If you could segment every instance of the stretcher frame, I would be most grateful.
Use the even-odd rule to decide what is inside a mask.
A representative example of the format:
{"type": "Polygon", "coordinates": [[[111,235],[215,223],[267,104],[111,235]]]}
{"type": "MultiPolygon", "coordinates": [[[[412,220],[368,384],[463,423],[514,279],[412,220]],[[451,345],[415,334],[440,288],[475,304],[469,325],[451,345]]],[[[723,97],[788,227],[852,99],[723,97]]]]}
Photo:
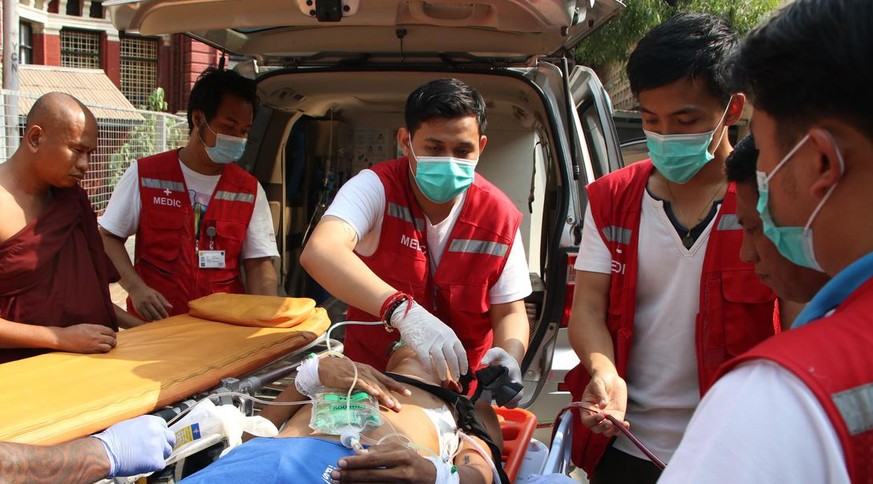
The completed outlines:
{"type": "MultiPolygon", "coordinates": [[[[275,388],[275,392],[294,381],[291,377],[299,365],[310,353],[321,354],[327,351],[327,334],[326,331],[308,344],[274,360],[260,368],[238,378],[230,377],[221,380],[220,384],[214,388],[150,413],[167,420],[178,417],[202,399],[210,398],[217,405],[231,404],[236,406],[243,415],[250,416],[257,415],[263,407],[249,399],[224,395],[229,392],[240,393],[264,400],[271,400],[276,396],[262,393],[263,388],[275,388]]],[[[174,455],[167,459],[165,468],[157,473],[152,473],[133,476],[99,480],[94,484],[133,484],[146,477],[155,474],[162,476],[171,476],[174,482],[180,481],[183,477],[186,459],[226,441],[223,436],[214,434],[196,440],[186,446],[182,452],[174,455]]],[[[331,339],[330,348],[335,351],[343,351],[343,342],[331,339]]]]}

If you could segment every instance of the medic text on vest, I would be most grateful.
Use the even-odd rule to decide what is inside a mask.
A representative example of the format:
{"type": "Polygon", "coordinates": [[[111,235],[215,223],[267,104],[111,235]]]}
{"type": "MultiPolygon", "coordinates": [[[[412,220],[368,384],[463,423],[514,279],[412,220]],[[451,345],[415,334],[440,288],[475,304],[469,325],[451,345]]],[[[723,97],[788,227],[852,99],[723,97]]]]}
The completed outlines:
{"type": "Polygon", "coordinates": [[[618,274],[623,275],[625,272],[626,264],[620,262],[616,260],[611,260],[611,268],[612,272],[618,274]]]}
{"type": "MultiPolygon", "coordinates": [[[[611,263],[611,271],[622,276],[625,272],[626,264],[612,258],[611,263]]],[[[622,249],[617,247],[615,252],[619,255],[623,253],[622,249]]]]}
{"type": "Polygon", "coordinates": [[[160,197],[156,196],[152,198],[155,205],[171,206],[169,207],[181,208],[182,204],[180,200],[172,198],[160,197]]]}
{"type": "Polygon", "coordinates": [[[427,253],[426,246],[422,245],[418,239],[412,238],[408,236],[401,234],[400,242],[402,246],[403,245],[413,249],[414,250],[418,250],[423,253],[427,253]]]}

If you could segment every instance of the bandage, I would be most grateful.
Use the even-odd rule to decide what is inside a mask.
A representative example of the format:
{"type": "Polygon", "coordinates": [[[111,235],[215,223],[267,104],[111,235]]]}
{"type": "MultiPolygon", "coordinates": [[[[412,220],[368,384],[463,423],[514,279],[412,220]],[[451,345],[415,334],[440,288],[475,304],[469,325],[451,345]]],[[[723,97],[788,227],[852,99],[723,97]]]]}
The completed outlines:
{"type": "Polygon", "coordinates": [[[323,390],[323,386],[320,381],[318,370],[319,357],[312,355],[298,367],[298,373],[295,379],[295,386],[300,393],[310,398],[317,393],[323,390]]]}
{"type": "Polygon", "coordinates": [[[436,469],[436,477],[434,483],[437,484],[460,484],[460,478],[456,466],[453,465],[444,461],[440,458],[431,456],[432,457],[424,457],[428,460],[433,463],[436,469]]]}

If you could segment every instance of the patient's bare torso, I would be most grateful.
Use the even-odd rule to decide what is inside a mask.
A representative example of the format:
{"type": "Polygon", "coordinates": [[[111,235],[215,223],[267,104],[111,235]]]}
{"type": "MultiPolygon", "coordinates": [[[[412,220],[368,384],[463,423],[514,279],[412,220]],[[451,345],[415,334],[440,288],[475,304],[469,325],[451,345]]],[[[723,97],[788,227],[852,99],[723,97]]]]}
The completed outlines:
{"type": "MultiPolygon", "coordinates": [[[[412,393],[409,397],[395,393],[391,394],[399,401],[402,407],[400,412],[382,409],[383,424],[379,427],[368,431],[362,434],[361,443],[366,446],[375,444],[384,437],[396,434],[400,434],[408,438],[418,446],[431,450],[435,455],[439,455],[439,442],[437,432],[432,422],[422,409],[438,409],[444,406],[444,402],[427,392],[412,386],[407,386],[412,393]]],[[[277,437],[287,437],[314,436],[326,439],[339,441],[339,437],[321,434],[314,431],[309,427],[309,423],[311,415],[311,405],[305,405],[291,418],[277,437]]],[[[402,437],[389,437],[383,442],[406,442],[402,437]]]]}

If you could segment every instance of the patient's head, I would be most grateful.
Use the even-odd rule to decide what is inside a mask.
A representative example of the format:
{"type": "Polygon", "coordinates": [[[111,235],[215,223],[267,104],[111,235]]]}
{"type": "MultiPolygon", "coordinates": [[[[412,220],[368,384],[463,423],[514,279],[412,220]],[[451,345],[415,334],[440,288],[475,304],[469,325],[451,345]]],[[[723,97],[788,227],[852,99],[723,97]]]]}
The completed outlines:
{"type": "Polygon", "coordinates": [[[432,364],[426,364],[418,358],[414,350],[401,342],[397,342],[392,349],[392,353],[386,366],[386,370],[390,372],[414,376],[419,378],[426,382],[438,385],[451,390],[462,393],[466,390],[460,382],[450,379],[446,381],[441,381],[432,364]]]}

